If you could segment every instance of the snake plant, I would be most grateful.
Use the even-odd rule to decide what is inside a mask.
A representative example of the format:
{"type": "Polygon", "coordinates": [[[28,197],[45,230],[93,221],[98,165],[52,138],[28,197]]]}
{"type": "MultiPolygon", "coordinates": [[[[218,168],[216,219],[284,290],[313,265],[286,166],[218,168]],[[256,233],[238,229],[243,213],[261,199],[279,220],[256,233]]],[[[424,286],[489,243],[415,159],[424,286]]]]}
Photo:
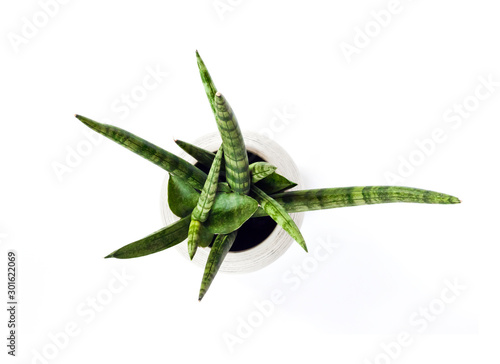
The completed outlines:
{"type": "Polygon", "coordinates": [[[276,167],[266,162],[249,163],[244,141],[235,114],[226,99],[217,89],[201,57],[196,51],[197,62],[202,81],[222,139],[222,144],[216,154],[180,140],[176,140],[177,145],[210,171],[208,175],[185,160],[135,135],[117,127],[99,123],[83,116],[75,115],[79,120],[92,129],[166,170],[170,176],[168,184],[168,203],[172,212],[181,219],[139,240],[124,246],[105,257],[123,259],[139,257],[159,252],[187,240],[189,256],[192,260],[198,247],[211,247],[201,284],[199,300],[203,298],[236,238],[239,228],[249,219],[268,215],[283,229],[307,252],[306,242],[294,221],[289,214],[295,212],[384,203],[404,202],[438,204],[455,204],[461,201],[457,198],[446,194],[414,188],[394,186],[380,186],[346,187],[290,191],[296,184],[279,174],[276,167]]]}

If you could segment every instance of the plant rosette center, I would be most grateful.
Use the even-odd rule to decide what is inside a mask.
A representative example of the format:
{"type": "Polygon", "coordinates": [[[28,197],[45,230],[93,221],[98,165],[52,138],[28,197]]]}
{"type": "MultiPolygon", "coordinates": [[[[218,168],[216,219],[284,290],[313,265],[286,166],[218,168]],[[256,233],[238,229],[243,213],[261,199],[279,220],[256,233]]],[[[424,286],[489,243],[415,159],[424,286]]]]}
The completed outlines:
{"type": "MultiPolygon", "coordinates": [[[[263,241],[262,234],[257,234],[257,240],[253,242],[244,242],[238,246],[238,239],[233,244],[234,249],[230,250],[222,263],[219,272],[232,273],[249,273],[263,268],[271,264],[284,254],[292,246],[294,239],[290,235],[276,225],[272,219],[265,217],[264,229],[271,230],[263,241]],[[254,246],[244,250],[246,244],[254,246]]],[[[260,134],[249,132],[244,132],[243,137],[250,156],[255,155],[258,159],[252,160],[251,156],[248,163],[252,163],[261,159],[277,167],[277,172],[298,184],[291,191],[301,188],[301,178],[298,168],[285,150],[274,141],[260,134]]],[[[168,186],[169,174],[166,174],[161,190],[160,205],[163,223],[168,225],[180,219],[170,209],[168,203],[168,186]]],[[[218,133],[210,133],[195,140],[193,144],[209,151],[216,151],[222,142],[218,133]]],[[[210,247],[198,249],[193,261],[197,266],[204,267],[210,252],[210,247]]],[[[245,236],[245,225],[254,224],[253,220],[261,220],[261,218],[255,218],[247,221],[239,230],[238,237],[242,240],[247,240],[252,237],[245,236]]],[[[175,246],[176,250],[187,259],[189,259],[188,247],[185,241],[175,246]]],[[[304,213],[291,213],[291,217],[299,227],[303,224],[304,213]]],[[[197,164],[197,160],[182,151],[179,156],[191,163],[197,164]]]]}

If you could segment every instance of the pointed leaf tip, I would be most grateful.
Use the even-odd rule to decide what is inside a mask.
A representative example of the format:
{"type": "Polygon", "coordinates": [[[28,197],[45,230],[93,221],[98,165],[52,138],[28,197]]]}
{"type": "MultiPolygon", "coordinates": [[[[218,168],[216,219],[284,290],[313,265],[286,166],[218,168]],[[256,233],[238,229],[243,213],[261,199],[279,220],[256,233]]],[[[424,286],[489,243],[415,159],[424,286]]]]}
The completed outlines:
{"type": "Polygon", "coordinates": [[[229,251],[237,235],[237,230],[227,235],[218,235],[214,242],[208,258],[206,263],[203,277],[199,292],[199,302],[203,298],[206,293],[211,285],[225,257],[229,251]]]}
{"type": "Polygon", "coordinates": [[[110,254],[113,258],[122,259],[127,259],[140,257],[159,252],[172,247],[184,241],[188,236],[190,217],[189,215],[167,226],[160,229],[144,238],[124,246],[121,248],[110,254]]]}
{"type": "Polygon", "coordinates": [[[306,252],[308,251],[306,245],[305,240],[302,235],[298,227],[293,219],[292,219],[283,206],[282,206],[275,200],[271,197],[266,194],[256,186],[253,184],[251,188],[254,196],[268,215],[290,235],[306,252]]]}
{"type": "Polygon", "coordinates": [[[92,128],[92,125],[99,124],[94,121],[88,118],[78,114],[75,114],[75,117],[80,121],[91,128],[92,128]]]}

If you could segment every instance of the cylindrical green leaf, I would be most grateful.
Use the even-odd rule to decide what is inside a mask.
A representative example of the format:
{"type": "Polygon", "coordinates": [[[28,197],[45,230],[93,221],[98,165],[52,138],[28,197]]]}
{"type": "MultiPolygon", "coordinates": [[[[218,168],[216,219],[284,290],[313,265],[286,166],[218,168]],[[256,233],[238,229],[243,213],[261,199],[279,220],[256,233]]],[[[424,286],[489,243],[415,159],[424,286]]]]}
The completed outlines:
{"type": "MultiPolygon", "coordinates": [[[[361,186],[359,187],[348,187],[317,189],[296,191],[288,192],[272,195],[272,198],[285,208],[286,212],[299,212],[353,206],[399,202],[412,203],[439,204],[455,204],[460,203],[459,199],[453,196],[432,191],[414,188],[397,186],[361,186]]],[[[256,216],[263,216],[262,211],[257,211],[256,216]]]]}
{"type": "Polygon", "coordinates": [[[257,200],[260,204],[264,211],[294,239],[298,242],[301,247],[307,252],[307,247],[304,239],[299,229],[292,218],[288,214],[286,210],[277,202],[271,197],[264,193],[264,192],[254,185],[252,185],[252,192],[255,196],[257,200]]]}
{"type": "MultiPolygon", "coordinates": [[[[268,195],[284,191],[297,186],[297,184],[289,180],[283,176],[275,172],[258,181],[256,185],[268,195]]],[[[207,167],[210,167],[216,154],[183,141],[177,140],[175,141],[183,150],[189,154],[199,162],[207,167]]],[[[225,165],[224,160],[222,160],[220,169],[220,176],[225,176],[225,165]]],[[[230,188],[221,187],[219,182],[219,191],[226,192],[231,192],[230,188]]],[[[249,170],[255,164],[249,165],[249,170]]],[[[255,162],[260,163],[262,162],[255,162]]]]}
{"type": "Polygon", "coordinates": [[[123,247],[106,256],[106,258],[113,258],[124,259],[140,257],[158,252],[174,246],[183,241],[187,238],[189,225],[191,220],[191,216],[187,216],[151,234],[146,237],[123,247]]]}
{"type": "Polygon", "coordinates": [[[129,132],[117,127],[96,122],[80,115],[75,116],[86,125],[95,131],[123,146],[135,153],[159,166],[174,175],[186,180],[192,186],[197,189],[201,190],[206,179],[207,175],[199,169],[186,161],[167,151],[129,132]]]}
{"type": "MultiPolygon", "coordinates": [[[[210,152],[204,149],[183,141],[181,140],[175,140],[175,142],[178,146],[204,166],[210,168],[215,157],[215,153],[210,152]]],[[[223,164],[221,164],[221,171],[223,168],[223,164]]]]}
{"type": "Polygon", "coordinates": [[[250,187],[250,177],[248,159],[247,153],[242,135],[236,118],[229,104],[221,93],[217,92],[214,99],[216,110],[216,117],[218,128],[222,138],[223,143],[226,172],[226,178],[233,191],[242,194],[248,194],[250,187]]]}
{"type": "Polygon", "coordinates": [[[196,206],[192,213],[192,219],[197,220],[203,222],[207,220],[210,210],[214,202],[216,193],[217,191],[219,174],[223,150],[222,145],[218,151],[212,165],[196,206]]]}
{"type": "Polygon", "coordinates": [[[214,98],[217,90],[213,82],[209,72],[204,63],[197,50],[196,52],[197,62],[199,70],[200,75],[204,86],[207,97],[209,99],[210,105],[215,116],[216,112],[214,102],[214,98]]]}
{"type": "Polygon", "coordinates": [[[205,268],[200,289],[199,296],[199,302],[203,298],[209,288],[223,261],[225,257],[229,251],[237,235],[237,230],[231,233],[226,235],[218,235],[215,240],[210,252],[205,268]]]}

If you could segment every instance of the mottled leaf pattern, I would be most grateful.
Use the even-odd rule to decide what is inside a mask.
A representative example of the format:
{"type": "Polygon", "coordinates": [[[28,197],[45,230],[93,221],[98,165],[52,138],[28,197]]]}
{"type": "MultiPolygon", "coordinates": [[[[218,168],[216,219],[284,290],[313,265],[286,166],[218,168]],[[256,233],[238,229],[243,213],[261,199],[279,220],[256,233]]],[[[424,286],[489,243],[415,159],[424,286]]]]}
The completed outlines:
{"type": "MultiPolygon", "coordinates": [[[[257,182],[257,186],[269,195],[287,190],[297,186],[296,183],[289,180],[283,176],[275,172],[267,176],[257,182]]],[[[196,146],[176,139],[176,143],[186,152],[194,158],[200,163],[207,167],[210,167],[215,157],[215,154],[202,148],[196,146]]],[[[221,176],[225,176],[225,163],[222,159],[221,166],[221,170],[220,172],[221,176]]],[[[228,188],[219,186],[219,191],[226,192],[230,192],[230,187],[226,184],[228,188]]],[[[249,166],[249,170],[255,164],[254,163],[249,166]]],[[[263,162],[255,162],[259,164],[263,162]]]]}
{"type": "Polygon", "coordinates": [[[214,98],[217,90],[207,69],[197,50],[196,52],[197,62],[200,74],[205,91],[214,115],[216,114],[216,111],[214,103],[214,98]]]}
{"type": "MultiPolygon", "coordinates": [[[[192,144],[179,140],[175,140],[176,144],[187,153],[200,163],[206,167],[210,168],[215,157],[215,154],[204,149],[196,146],[192,144]]],[[[221,170],[225,169],[224,168],[224,163],[221,164],[221,170]]]]}
{"type": "Polygon", "coordinates": [[[255,162],[250,165],[249,168],[251,175],[251,179],[252,183],[255,183],[265,178],[274,173],[274,171],[278,168],[266,162],[255,162]]]}
{"type": "Polygon", "coordinates": [[[191,220],[190,216],[187,216],[151,234],[146,237],[123,247],[106,256],[106,258],[113,258],[124,259],[140,257],[158,252],[174,246],[183,241],[187,238],[189,226],[191,220]]]}
{"type": "Polygon", "coordinates": [[[205,247],[209,245],[213,239],[214,234],[210,233],[203,223],[197,220],[190,219],[192,220],[189,226],[188,237],[188,252],[191,260],[192,260],[197,250],[198,246],[205,247]]]}
{"type": "Polygon", "coordinates": [[[278,203],[272,198],[266,194],[256,186],[252,186],[252,191],[258,201],[265,212],[293,238],[297,241],[302,248],[307,252],[307,247],[304,239],[299,229],[293,220],[288,214],[286,210],[278,203]]]}
{"type": "Polygon", "coordinates": [[[201,78],[223,142],[217,154],[179,140],[175,141],[181,148],[210,170],[208,176],[203,171],[184,160],[118,127],[99,123],[85,117],[76,115],[87,126],[168,171],[170,175],[168,186],[168,203],[171,211],[182,219],[139,240],[129,244],[109,254],[106,258],[126,259],[152,254],[171,247],[187,239],[189,256],[192,260],[198,247],[208,247],[214,240],[206,265],[199,293],[199,301],[203,298],[235,240],[239,228],[251,217],[269,216],[287,232],[307,251],[304,238],[289,213],[350,206],[400,202],[439,204],[460,204],[459,198],[441,193],[409,187],[389,186],[374,186],[330,188],[285,192],[297,184],[276,173],[276,167],[266,162],[257,162],[249,165],[247,152],[237,120],[227,100],[218,92],[200,55],[196,52],[197,62],[201,78]]]}
{"type": "Polygon", "coordinates": [[[90,128],[112,140],[144,158],[150,161],[171,173],[187,181],[192,186],[197,189],[201,190],[206,179],[206,174],[186,161],[139,137],[129,132],[117,127],[96,122],[80,115],[76,115],[77,118],[90,128]]]}
{"type": "Polygon", "coordinates": [[[195,208],[192,213],[192,219],[197,220],[204,222],[208,217],[211,208],[214,202],[217,190],[220,167],[223,153],[223,149],[221,145],[218,151],[214,160],[203,188],[196,207],[195,208]]]}
{"type": "Polygon", "coordinates": [[[299,212],[332,208],[373,204],[391,203],[400,202],[415,203],[438,204],[456,204],[461,202],[458,198],[445,194],[432,191],[414,188],[398,186],[366,186],[362,187],[348,187],[305,190],[288,192],[272,195],[272,198],[285,208],[289,212],[299,212]]]}
{"type": "Polygon", "coordinates": [[[212,240],[212,237],[207,235],[209,232],[205,233],[206,228],[203,226],[203,222],[207,220],[212,206],[214,202],[217,190],[220,167],[223,153],[223,149],[221,145],[213,162],[207,178],[198,200],[197,204],[191,215],[191,220],[188,237],[188,250],[190,258],[193,259],[198,246],[202,245],[206,247],[206,240],[212,240]]]}
{"type": "Polygon", "coordinates": [[[209,288],[223,261],[225,257],[229,251],[237,235],[237,230],[227,235],[218,235],[215,240],[210,252],[205,268],[200,289],[199,296],[199,301],[201,301],[204,296],[209,288]]]}
{"type": "Polygon", "coordinates": [[[226,172],[226,179],[233,191],[242,194],[248,194],[250,187],[250,177],[247,153],[242,135],[236,118],[230,106],[222,94],[217,92],[215,96],[216,118],[219,130],[223,143],[226,172]]]}

